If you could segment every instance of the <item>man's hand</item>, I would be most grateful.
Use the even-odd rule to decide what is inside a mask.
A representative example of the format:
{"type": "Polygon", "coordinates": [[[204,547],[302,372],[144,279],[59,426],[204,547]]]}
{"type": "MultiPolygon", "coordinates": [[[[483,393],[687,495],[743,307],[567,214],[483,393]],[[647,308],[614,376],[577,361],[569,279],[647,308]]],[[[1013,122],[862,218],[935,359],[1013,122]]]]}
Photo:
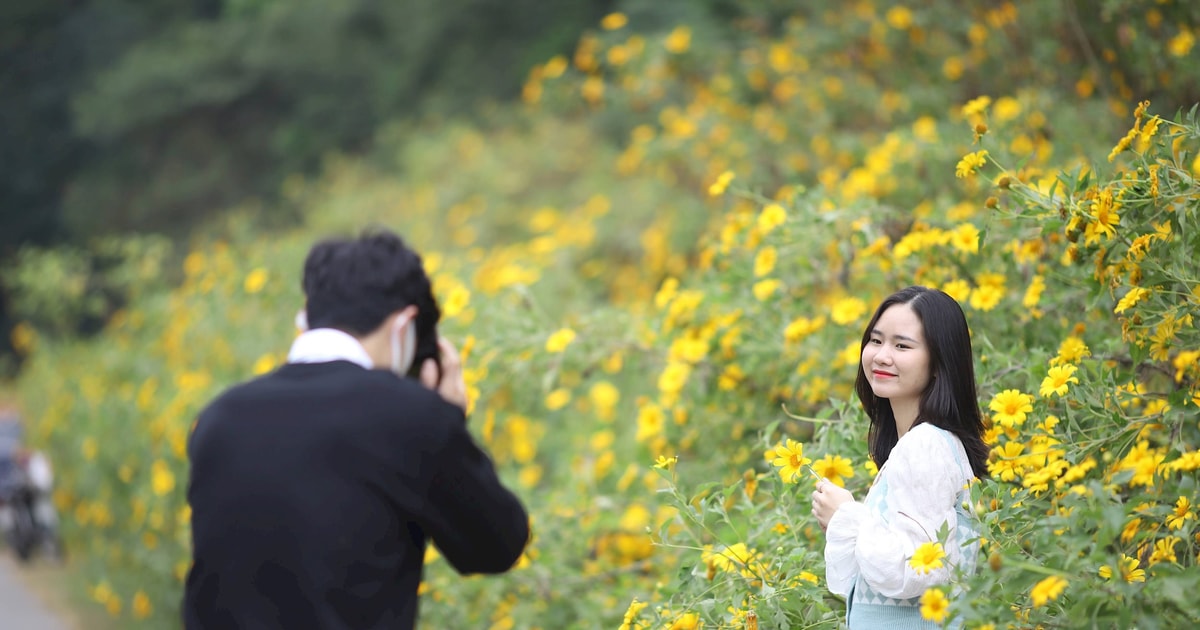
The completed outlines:
{"type": "Polygon", "coordinates": [[[438,376],[438,362],[433,359],[428,359],[423,363],[420,373],[420,382],[428,388],[437,391],[446,401],[459,407],[466,411],[467,407],[467,397],[461,357],[452,343],[445,338],[439,336],[438,343],[440,354],[441,374],[440,383],[438,376]]]}
{"type": "Polygon", "coordinates": [[[843,503],[855,501],[852,494],[848,491],[825,479],[823,479],[817,483],[813,496],[813,513],[823,530],[827,529],[829,522],[836,511],[843,503]]]}

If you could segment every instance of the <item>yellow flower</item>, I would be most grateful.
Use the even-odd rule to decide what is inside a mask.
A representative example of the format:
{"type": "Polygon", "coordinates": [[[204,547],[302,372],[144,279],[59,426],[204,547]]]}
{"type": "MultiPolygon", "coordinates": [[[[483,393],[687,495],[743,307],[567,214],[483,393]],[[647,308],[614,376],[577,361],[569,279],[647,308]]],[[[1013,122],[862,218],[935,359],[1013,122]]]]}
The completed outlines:
{"type": "Polygon", "coordinates": [[[264,374],[272,370],[276,365],[276,359],[272,354],[268,353],[260,356],[256,361],[252,369],[252,373],[255,375],[259,375],[264,374]]]}
{"type": "Polygon", "coordinates": [[[970,101],[963,106],[960,113],[966,118],[968,118],[979,115],[985,112],[993,100],[988,96],[984,95],[976,98],[970,101]]]}
{"type": "Polygon", "coordinates": [[[620,350],[613,353],[602,362],[602,367],[604,371],[610,374],[615,374],[621,371],[623,367],[623,354],[620,350]]]}
{"type": "Polygon", "coordinates": [[[956,227],[951,233],[951,245],[956,249],[965,253],[977,253],[979,248],[979,239],[980,233],[977,227],[970,223],[965,223],[956,227]]]}
{"type": "Polygon", "coordinates": [[[1176,369],[1175,378],[1175,382],[1181,382],[1185,373],[1190,369],[1197,366],[1200,361],[1200,350],[1190,350],[1179,353],[1172,362],[1172,366],[1176,369]]]}
{"type": "Polygon", "coordinates": [[[754,276],[761,277],[771,272],[775,267],[777,259],[777,252],[775,248],[771,246],[766,246],[761,249],[756,256],[754,264],[754,276]]]}
{"type": "Polygon", "coordinates": [[[1077,383],[1080,381],[1074,375],[1077,369],[1075,365],[1066,364],[1057,366],[1049,368],[1048,375],[1042,381],[1039,393],[1042,397],[1047,397],[1054,393],[1060,396],[1065,395],[1069,389],[1069,383],[1077,383]]]}
{"type": "Polygon", "coordinates": [[[687,26],[678,26],[668,35],[664,45],[669,52],[676,54],[681,54],[685,52],[689,49],[691,40],[691,29],[687,26]]]}
{"type": "Polygon", "coordinates": [[[544,403],[547,409],[554,411],[561,409],[570,403],[572,397],[570,392],[564,388],[558,388],[549,393],[546,397],[544,403]]]}
{"type": "Polygon", "coordinates": [[[677,394],[683,387],[691,373],[691,368],[687,363],[676,361],[671,361],[666,367],[658,379],[658,387],[660,391],[666,394],[677,394]]]}
{"type": "Polygon", "coordinates": [[[140,620],[145,619],[152,613],[153,608],[149,599],[145,592],[138,590],[135,594],[132,601],[132,611],[135,618],[140,620]]]}
{"type": "Polygon", "coordinates": [[[674,298],[678,292],[679,280],[674,277],[667,277],[662,283],[654,298],[654,302],[657,308],[661,309],[666,307],[674,298]]]}
{"type": "Polygon", "coordinates": [[[1180,539],[1174,536],[1169,536],[1155,542],[1153,551],[1148,561],[1148,565],[1152,566],[1160,562],[1168,562],[1173,563],[1177,562],[1177,557],[1175,553],[1174,548],[1180,539]]]}
{"type": "Polygon", "coordinates": [[[1133,287],[1120,300],[1114,310],[1116,314],[1122,313],[1135,305],[1144,297],[1149,294],[1149,290],[1139,287],[1133,287]]]}
{"type": "Polygon", "coordinates": [[[1039,274],[1035,274],[1026,290],[1022,303],[1025,308],[1033,309],[1038,303],[1042,294],[1046,287],[1044,277],[1039,274]]]}
{"type": "MultiPolygon", "coordinates": [[[[1162,119],[1154,117],[1147,121],[1140,133],[1140,142],[1144,144],[1149,143],[1150,141],[1157,132],[1162,119]]],[[[1152,177],[1156,174],[1157,170],[1152,167],[1151,173],[1152,177]]]]}
{"type": "Polygon", "coordinates": [[[1077,363],[1084,357],[1089,355],[1090,351],[1086,344],[1078,337],[1072,336],[1065,339],[1060,345],[1057,356],[1050,361],[1051,365],[1057,365],[1069,363],[1077,363]]]}
{"type": "Polygon", "coordinates": [[[244,281],[243,287],[246,293],[253,294],[260,292],[265,285],[269,275],[267,270],[261,267],[253,270],[247,275],[244,281]]]}
{"type": "Polygon", "coordinates": [[[1195,37],[1190,30],[1185,27],[1169,41],[1167,47],[1169,52],[1176,57],[1184,57],[1188,55],[1195,44],[1195,37]]]}
{"type": "Polygon", "coordinates": [[[757,282],[752,286],[752,291],[756,299],[761,302],[766,300],[776,293],[781,285],[780,279],[765,279],[757,282]]]}
{"type": "MultiPolygon", "coordinates": [[[[713,568],[728,572],[740,572],[744,575],[748,573],[745,569],[759,568],[754,561],[759,555],[756,549],[747,547],[745,543],[741,542],[726,546],[719,551],[715,552],[707,545],[702,553],[702,561],[713,568]]],[[[754,576],[751,572],[749,576],[754,576]]]]}
{"type": "Polygon", "coordinates": [[[792,343],[796,342],[813,333],[820,329],[824,325],[825,321],[824,317],[809,318],[805,317],[799,317],[788,324],[784,331],[784,335],[785,341],[792,343]]]}
{"type": "Polygon", "coordinates": [[[964,63],[960,57],[953,56],[945,59],[942,66],[942,71],[944,76],[951,81],[957,81],[962,75],[964,71],[964,63]]]}
{"type": "Polygon", "coordinates": [[[601,77],[592,75],[588,77],[582,84],[580,90],[582,95],[586,101],[592,104],[598,103],[603,97],[605,89],[604,81],[601,77]]]}
{"type": "Polygon", "coordinates": [[[1154,478],[1165,458],[1165,448],[1153,449],[1147,440],[1141,440],[1124,456],[1117,466],[1117,470],[1129,470],[1134,472],[1129,484],[1133,486],[1143,486],[1150,487],[1154,485],[1154,478]]]}
{"type": "Polygon", "coordinates": [[[637,432],[635,438],[637,442],[645,442],[662,434],[665,421],[665,415],[662,409],[657,405],[650,403],[646,403],[640,408],[637,418],[637,432]]]}
{"type": "Polygon", "coordinates": [[[1002,285],[990,284],[981,284],[971,292],[969,303],[973,309],[984,311],[989,311],[996,307],[1004,296],[1004,288],[1002,285]]]}
{"type": "Polygon", "coordinates": [[[729,364],[722,372],[718,379],[718,389],[725,391],[733,391],[745,378],[745,374],[741,367],[736,364],[729,364]]]}
{"type": "Polygon", "coordinates": [[[1191,508],[1190,502],[1185,496],[1180,496],[1172,513],[1167,516],[1166,523],[1170,530],[1177,530],[1182,529],[1187,520],[1194,518],[1191,508]]]}
{"type": "Polygon", "coordinates": [[[19,354],[28,355],[35,347],[37,335],[35,329],[27,322],[19,322],[12,330],[10,337],[12,346],[19,354]]]}
{"type": "Polygon", "coordinates": [[[566,58],[561,55],[556,55],[550,59],[544,64],[542,73],[544,78],[549,79],[555,79],[560,77],[564,73],[568,66],[566,58]]]}
{"type": "Polygon", "coordinates": [[[873,460],[867,460],[863,466],[867,473],[869,477],[873,478],[877,476],[879,468],[873,460]]]}
{"type": "Polygon", "coordinates": [[[615,386],[606,381],[601,381],[594,384],[589,391],[589,397],[592,403],[601,417],[606,418],[610,417],[613,409],[620,400],[620,392],[615,386]]]}
{"type": "Polygon", "coordinates": [[[944,549],[940,543],[935,541],[923,543],[915,550],[913,555],[909,562],[910,567],[920,574],[927,574],[932,570],[944,567],[943,560],[946,556],[944,549]]]}
{"type": "Polygon", "coordinates": [[[698,613],[691,612],[684,614],[676,619],[666,630],[695,630],[703,625],[698,613]]]}
{"type": "Polygon", "coordinates": [[[646,628],[645,624],[637,623],[636,619],[642,610],[649,605],[645,602],[639,602],[636,598],[632,600],[623,617],[623,621],[618,630],[637,630],[646,628]]]}
{"type": "Polygon", "coordinates": [[[913,135],[925,142],[932,143],[938,141],[937,122],[933,117],[927,116],[921,116],[913,123],[912,128],[913,135]]]}
{"type": "Polygon", "coordinates": [[[956,301],[961,303],[965,301],[969,298],[971,290],[969,283],[962,279],[958,279],[947,283],[940,289],[956,301]]]}
{"type": "Polygon", "coordinates": [[[784,443],[777,446],[773,449],[773,458],[771,463],[778,468],[782,479],[786,483],[796,483],[801,475],[803,467],[811,463],[811,459],[803,456],[803,444],[791,439],[786,439],[784,443]]]}
{"type": "Polygon", "coordinates": [[[1135,557],[1131,557],[1122,553],[1122,558],[1120,563],[1122,575],[1126,582],[1146,582],[1146,577],[1145,570],[1139,568],[1139,560],[1135,557]]]}
{"type": "Polygon", "coordinates": [[[988,153],[987,149],[967,154],[957,163],[955,171],[957,178],[965,178],[973,175],[986,164],[988,153]]]}
{"type": "Polygon", "coordinates": [[[659,455],[653,468],[670,470],[678,460],[678,456],[667,457],[659,455]]]}
{"type": "Polygon", "coordinates": [[[920,610],[922,617],[926,620],[939,623],[945,620],[949,613],[949,601],[944,592],[938,588],[931,588],[926,590],[920,599],[920,610]]]}
{"type": "Polygon", "coordinates": [[[468,305],[470,300],[470,292],[466,287],[459,285],[450,290],[445,301],[442,303],[442,313],[443,317],[448,318],[458,317],[468,305]]]}
{"type": "Polygon", "coordinates": [[[1108,156],[1108,161],[1113,162],[1117,156],[1128,148],[1132,142],[1137,136],[1139,132],[1138,128],[1135,126],[1115,145],[1108,156]]]}
{"type": "Polygon", "coordinates": [[[856,297],[849,297],[838,300],[833,306],[831,313],[831,319],[836,323],[840,325],[847,325],[853,323],[866,314],[868,307],[864,301],[856,297]]]}
{"type": "Polygon", "coordinates": [[[616,30],[625,26],[628,22],[627,16],[619,12],[615,12],[607,15],[600,22],[601,27],[606,30],[616,30]]]}
{"type": "Polygon", "coordinates": [[[1046,605],[1048,602],[1058,598],[1068,585],[1067,579],[1057,576],[1050,576],[1038,582],[1033,588],[1031,592],[1032,601],[1034,606],[1038,607],[1046,605]]]}
{"type": "Polygon", "coordinates": [[[993,421],[1002,426],[1010,428],[1022,425],[1026,419],[1026,414],[1032,412],[1033,397],[1014,389],[1008,389],[995,395],[989,405],[989,409],[994,412],[993,421]]]}
{"type": "Polygon", "coordinates": [[[894,6],[886,12],[885,19],[890,26],[897,30],[907,30],[913,23],[913,15],[910,9],[904,6],[894,6]]]}
{"type": "Polygon", "coordinates": [[[207,265],[204,255],[198,251],[191,251],[185,258],[183,264],[183,269],[187,278],[194,278],[202,273],[205,269],[207,265]]]}
{"type": "Polygon", "coordinates": [[[152,464],[151,471],[151,488],[155,495],[162,496],[167,495],[175,489],[175,477],[167,463],[162,460],[157,460],[152,464]]]}
{"type": "Polygon", "coordinates": [[[785,222],[786,218],[786,212],[782,206],[773,203],[765,206],[759,215],[757,220],[757,224],[760,232],[764,234],[768,233],[776,227],[785,222]]]}
{"type": "Polygon", "coordinates": [[[576,334],[571,328],[563,328],[550,335],[545,344],[545,351],[552,353],[562,353],[566,348],[576,338],[576,334]]]}
{"type": "Polygon", "coordinates": [[[731,171],[723,171],[717,178],[708,188],[708,194],[711,196],[718,196],[724,193],[730,184],[735,179],[735,174],[731,171]]]}
{"type": "Polygon", "coordinates": [[[825,457],[812,463],[813,469],[822,477],[839,486],[844,487],[844,479],[854,476],[852,461],[844,457],[827,454],[825,457]]]}
{"type": "Polygon", "coordinates": [[[1113,196],[1111,190],[1105,189],[1100,194],[1097,200],[1092,202],[1088,215],[1092,219],[1085,228],[1085,244],[1091,244],[1099,241],[1101,237],[1112,238],[1115,234],[1115,228],[1120,222],[1119,210],[1121,205],[1113,196]]]}

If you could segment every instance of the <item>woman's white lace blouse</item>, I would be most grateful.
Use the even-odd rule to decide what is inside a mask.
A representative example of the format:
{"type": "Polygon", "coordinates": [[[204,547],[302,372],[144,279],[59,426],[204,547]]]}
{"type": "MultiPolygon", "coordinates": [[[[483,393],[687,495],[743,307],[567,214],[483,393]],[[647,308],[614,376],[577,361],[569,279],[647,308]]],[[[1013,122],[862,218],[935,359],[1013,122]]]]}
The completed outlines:
{"type": "Polygon", "coordinates": [[[926,627],[919,614],[919,599],[928,587],[949,584],[956,566],[973,572],[978,548],[977,535],[969,508],[967,488],[973,474],[962,443],[954,434],[927,423],[914,426],[897,443],[864,500],[840,505],[828,524],[825,554],[827,585],[832,592],[847,598],[847,620],[851,628],[887,627],[891,628],[926,627]],[[948,528],[948,537],[941,540],[947,555],[943,567],[923,574],[908,565],[918,545],[936,540],[943,527],[948,528]]]}

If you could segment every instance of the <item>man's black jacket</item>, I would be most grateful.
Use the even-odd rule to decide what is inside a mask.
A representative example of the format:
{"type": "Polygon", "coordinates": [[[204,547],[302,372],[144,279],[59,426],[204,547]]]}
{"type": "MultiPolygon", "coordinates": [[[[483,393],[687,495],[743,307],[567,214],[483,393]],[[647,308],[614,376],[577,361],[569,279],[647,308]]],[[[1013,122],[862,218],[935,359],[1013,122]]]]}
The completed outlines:
{"type": "Polygon", "coordinates": [[[416,382],[381,370],[368,370],[345,360],[325,363],[291,364],[223,393],[202,412],[187,447],[191,464],[188,499],[191,506],[194,563],[187,577],[182,613],[186,630],[293,629],[350,630],[413,629],[427,537],[431,538],[442,554],[461,574],[506,572],[520,556],[529,537],[528,516],[517,498],[500,484],[491,462],[469,436],[463,411],[416,382]]]}

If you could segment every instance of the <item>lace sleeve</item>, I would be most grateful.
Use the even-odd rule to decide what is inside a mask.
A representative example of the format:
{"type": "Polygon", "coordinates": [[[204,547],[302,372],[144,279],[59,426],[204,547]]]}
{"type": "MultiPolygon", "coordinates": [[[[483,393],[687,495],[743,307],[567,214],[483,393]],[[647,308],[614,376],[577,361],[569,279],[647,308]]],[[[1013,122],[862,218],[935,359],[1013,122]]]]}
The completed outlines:
{"type": "Polygon", "coordinates": [[[955,544],[944,544],[947,555],[942,567],[923,574],[916,571],[908,563],[919,544],[937,540],[939,530],[948,524],[953,541],[953,529],[957,526],[956,505],[958,494],[967,481],[954,446],[961,448],[956,439],[947,440],[935,426],[919,425],[899,442],[889,458],[885,478],[879,480],[883,494],[876,510],[857,503],[843,505],[834,515],[829,524],[826,549],[827,577],[831,591],[841,594],[848,592],[856,573],[881,595],[901,599],[919,596],[930,586],[948,581],[953,565],[958,562],[961,552],[955,544]]]}

